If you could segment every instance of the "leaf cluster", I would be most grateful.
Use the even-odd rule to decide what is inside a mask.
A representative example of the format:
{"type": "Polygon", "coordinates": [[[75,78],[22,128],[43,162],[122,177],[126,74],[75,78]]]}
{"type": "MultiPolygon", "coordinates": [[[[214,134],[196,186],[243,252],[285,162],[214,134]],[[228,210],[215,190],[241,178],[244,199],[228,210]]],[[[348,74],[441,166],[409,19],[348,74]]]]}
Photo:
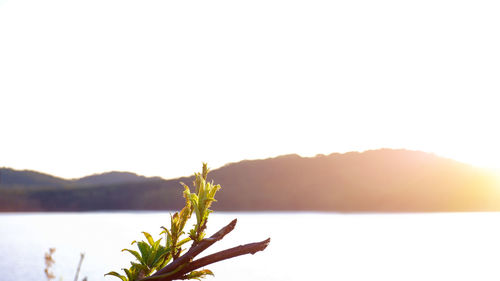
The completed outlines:
{"type": "Polygon", "coordinates": [[[191,194],[189,187],[184,184],[185,189],[184,194],[185,198],[189,200],[192,207],[191,210],[194,210],[196,217],[196,223],[189,233],[189,237],[193,240],[195,244],[199,242],[204,238],[207,221],[209,214],[213,211],[209,209],[211,205],[215,201],[215,194],[221,187],[210,182],[207,182],[207,175],[209,171],[205,163],[203,166],[202,173],[196,173],[194,184],[196,192],[191,194]]]}
{"type": "MultiPolygon", "coordinates": [[[[147,241],[134,241],[131,243],[137,245],[139,251],[128,249],[121,250],[128,252],[133,255],[136,261],[131,263],[130,269],[124,268],[125,275],[112,271],[106,274],[120,278],[123,281],[136,281],[148,277],[178,258],[184,250],[183,246],[192,240],[191,248],[201,241],[205,236],[205,231],[209,214],[213,211],[209,209],[211,205],[215,201],[215,194],[222,187],[206,181],[209,170],[206,163],[203,163],[202,173],[195,173],[195,179],[193,183],[195,190],[193,194],[187,185],[183,184],[184,188],[183,195],[185,199],[185,205],[180,211],[170,216],[170,228],[162,226],[162,230],[160,235],[165,235],[165,239],[162,244],[162,237],[155,241],[152,236],[146,232],[142,232],[147,241]],[[193,212],[195,213],[196,219],[192,229],[186,234],[184,229],[193,212]]],[[[198,271],[192,271],[182,276],[182,279],[199,279],[213,274],[210,270],[205,269],[198,271]]],[[[183,264],[171,271],[161,276],[172,275],[182,270],[183,264]]]]}

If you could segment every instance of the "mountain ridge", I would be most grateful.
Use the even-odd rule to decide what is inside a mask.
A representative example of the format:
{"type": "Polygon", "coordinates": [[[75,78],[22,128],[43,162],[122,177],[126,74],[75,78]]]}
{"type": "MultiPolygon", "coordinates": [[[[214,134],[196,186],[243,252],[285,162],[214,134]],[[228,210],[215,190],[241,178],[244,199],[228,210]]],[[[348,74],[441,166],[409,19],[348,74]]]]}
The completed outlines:
{"type": "Polygon", "coordinates": [[[7,167],[0,167],[0,185],[25,185],[33,187],[36,186],[52,186],[56,187],[80,185],[89,185],[112,184],[145,181],[162,179],[159,177],[146,177],[132,172],[118,171],[112,171],[100,173],[97,173],[79,178],[68,179],[52,175],[45,173],[27,169],[23,170],[18,170],[7,167]]]}
{"type": "MultiPolygon", "coordinates": [[[[0,173],[4,171],[12,171],[20,173],[30,173],[53,178],[59,182],[68,184],[75,183],[83,183],[87,184],[91,183],[100,184],[109,184],[132,181],[151,180],[156,180],[160,179],[167,180],[172,180],[189,177],[190,176],[182,176],[169,178],[165,178],[158,176],[151,176],[149,177],[129,171],[120,171],[114,170],[102,172],[99,172],[77,178],[66,178],[51,174],[30,169],[16,169],[8,167],[0,167],[0,173]],[[105,178],[109,176],[116,176],[118,179],[105,180],[98,180],[94,182],[93,179],[103,177],[105,178]]],[[[479,169],[485,169],[469,164],[427,152],[404,149],[396,149],[382,148],[380,149],[376,149],[361,151],[352,151],[341,153],[335,152],[328,154],[317,154],[314,156],[303,156],[293,153],[264,158],[250,159],[246,159],[234,162],[227,163],[218,168],[211,170],[214,171],[235,164],[239,164],[249,162],[279,159],[291,159],[295,158],[306,159],[335,156],[340,157],[347,155],[352,155],[370,153],[384,151],[395,151],[415,153],[421,153],[430,156],[436,157],[460,164],[479,169]]],[[[22,182],[17,182],[14,184],[22,184],[22,182]]],[[[8,181],[4,183],[12,183],[8,181]]]]}
{"type": "Polygon", "coordinates": [[[76,179],[72,179],[73,182],[77,184],[90,184],[94,185],[99,184],[115,184],[120,183],[144,181],[162,179],[159,177],[148,177],[136,174],[137,173],[122,171],[108,171],[110,172],[98,173],[86,176],[76,179]]]}
{"type": "MultiPolygon", "coordinates": [[[[317,155],[313,157],[303,157],[293,154],[259,160],[244,160],[227,164],[209,173],[209,179],[222,186],[222,190],[217,195],[218,202],[214,205],[215,210],[238,211],[327,211],[350,212],[414,212],[447,211],[487,211],[500,210],[500,188],[496,177],[482,169],[430,153],[401,149],[381,149],[361,152],[334,153],[327,155],[317,155]]],[[[175,209],[182,206],[181,181],[188,185],[194,177],[181,177],[174,179],[148,178],[149,180],[122,182],[103,182],[91,185],[83,185],[75,184],[69,187],[31,189],[18,187],[10,190],[0,185],[0,211],[77,211],[100,210],[160,210],[175,209]]]]}

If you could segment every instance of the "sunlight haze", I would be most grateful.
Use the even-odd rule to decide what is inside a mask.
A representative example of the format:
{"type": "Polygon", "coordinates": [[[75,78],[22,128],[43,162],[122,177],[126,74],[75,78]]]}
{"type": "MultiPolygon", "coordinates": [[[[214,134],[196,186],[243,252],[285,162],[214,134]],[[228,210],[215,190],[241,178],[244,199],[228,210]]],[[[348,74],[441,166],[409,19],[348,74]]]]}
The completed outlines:
{"type": "Polygon", "coordinates": [[[296,153],[303,156],[383,148],[401,148],[425,151],[482,167],[500,169],[500,136],[498,132],[500,83],[500,4],[496,1],[132,1],[68,1],[0,0],[0,167],[35,170],[68,178],[114,170],[168,178],[190,175],[205,160],[213,169],[230,162],[296,153]]]}

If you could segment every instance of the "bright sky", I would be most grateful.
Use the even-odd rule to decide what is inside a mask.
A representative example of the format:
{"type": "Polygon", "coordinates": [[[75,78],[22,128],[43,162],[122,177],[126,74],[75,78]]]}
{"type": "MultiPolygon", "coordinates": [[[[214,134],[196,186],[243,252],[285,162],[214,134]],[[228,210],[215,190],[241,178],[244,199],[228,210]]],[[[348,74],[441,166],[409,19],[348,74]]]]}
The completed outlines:
{"type": "Polygon", "coordinates": [[[500,169],[500,1],[463,1],[422,0],[416,1],[331,0],[169,1],[85,0],[0,0],[0,166],[37,170],[68,178],[112,170],[121,170],[168,178],[189,175],[200,169],[202,160],[214,169],[229,162],[295,153],[305,156],[382,148],[404,148],[429,152],[480,166],[500,169]]]}

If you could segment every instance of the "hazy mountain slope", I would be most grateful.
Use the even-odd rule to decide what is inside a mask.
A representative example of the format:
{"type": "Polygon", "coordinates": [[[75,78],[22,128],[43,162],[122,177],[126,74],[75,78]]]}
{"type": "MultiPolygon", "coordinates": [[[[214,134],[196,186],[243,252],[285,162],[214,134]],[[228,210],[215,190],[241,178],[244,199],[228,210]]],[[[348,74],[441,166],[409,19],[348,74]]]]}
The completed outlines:
{"type": "Polygon", "coordinates": [[[62,190],[46,190],[31,192],[28,197],[31,200],[39,200],[38,209],[46,211],[75,211],[110,210],[152,210],[177,209],[183,206],[182,192],[183,190],[180,185],[164,180],[159,180],[110,185],[95,186],[62,190]]]}
{"type": "Polygon", "coordinates": [[[100,174],[96,174],[88,176],[73,180],[73,182],[77,184],[96,185],[102,185],[123,183],[127,183],[144,181],[151,180],[156,180],[161,179],[157,177],[153,178],[150,178],[143,176],[138,175],[134,173],[128,172],[120,172],[114,171],[100,174]]]}
{"type": "Polygon", "coordinates": [[[128,183],[155,180],[159,180],[162,178],[156,177],[147,177],[128,172],[116,172],[116,171],[90,175],[81,178],[69,180],[34,171],[26,170],[16,170],[9,168],[0,168],[0,188],[5,187],[51,187],[72,186],[95,185],[107,185],[123,183],[128,183]]]}
{"type": "MultiPolygon", "coordinates": [[[[299,210],[375,212],[418,211],[485,211],[500,210],[500,187],[495,179],[485,171],[454,161],[426,153],[414,151],[382,149],[360,153],[356,152],[306,158],[295,155],[289,155],[261,160],[244,161],[227,165],[210,173],[209,178],[222,185],[222,189],[218,194],[214,208],[220,210],[299,210]]],[[[193,177],[170,180],[153,180],[115,184],[103,184],[62,189],[20,190],[3,191],[0,195],[0,210],[48,210],[53,211],[123,209],[176,209],[182,205],[182,190],[179,181],[190,184],[193,177]]]]}
{"type": "Polygon", "coordinates": [[[265,160],[245,161],[228,165],[211,173],[212,178],[223,186],[223,190],[218,197],[219,201],[218,206],[222,209],[235,209],[310,210],[362,211],[446,211],[487,210],[497,208],[499,187],[489,174],[481,170],[427,153],[403,150],[391,150],[385,149],[359,153],[355,152],[308,158],[291,155],[265,160]]]}
{"type": "Polygon", "coordinates": [[[9,168],[0,168],[0,186],[10,186],[14,185],[23,186],[61,186],[68,184],[67,180],[50,175],[34,171],[26,170],[16,170],[9,168]]]}

